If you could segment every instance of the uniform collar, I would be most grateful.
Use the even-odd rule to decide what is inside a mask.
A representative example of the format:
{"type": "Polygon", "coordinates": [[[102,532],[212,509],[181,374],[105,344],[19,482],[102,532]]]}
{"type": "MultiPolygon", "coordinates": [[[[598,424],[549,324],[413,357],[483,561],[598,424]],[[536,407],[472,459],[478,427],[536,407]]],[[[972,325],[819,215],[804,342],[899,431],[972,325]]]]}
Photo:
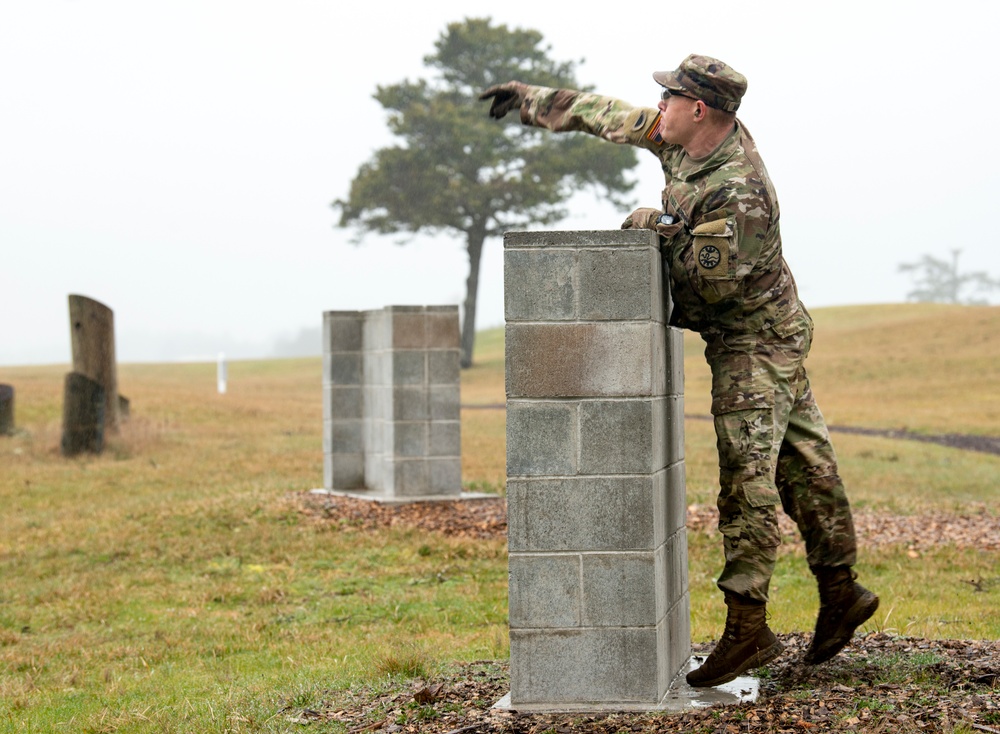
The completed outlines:
{"type": "Polygon", "coordinates": [[[682,180],[688,180],[699,176],[709,171],[717,169],[734,156],[740,149],[744,130],[742,124],[736,119],[734,128],[712,153],[700,159],[693,159],[685,153],[681,155],[674,173],[675,177],[682,180]]]}

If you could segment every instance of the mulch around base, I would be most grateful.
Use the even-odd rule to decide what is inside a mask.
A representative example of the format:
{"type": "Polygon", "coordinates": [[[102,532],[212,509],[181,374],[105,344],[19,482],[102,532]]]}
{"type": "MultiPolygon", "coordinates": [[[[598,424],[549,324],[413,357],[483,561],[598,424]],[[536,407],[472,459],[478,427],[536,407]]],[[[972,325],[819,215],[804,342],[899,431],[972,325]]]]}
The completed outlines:
{"type": "MultiPolygon", "coordinates": [[[[381,689],[361,688],[351,691],[331,691],[323,704],[307,709],[290,707],[282,712],[288,721],[303,724],[337,722],[344,731],[356,734],[363,732],[447,734],[607,734],[627,732],[697,732],[731,734],[826,732],[884,732],[894,734],[917,732],[975,732],[1000,733],[1000,642],[935,641],[876,634],[857,639],[835,658],[822,666],[805,666],[799,662],[808,643],[809,635],[779,635],[787,648],[781,657],[756,673],[762,688],[756,702],[677,713],[567,714],[525,714],[492,708],[509,690],[509,675],[505,661],[483,661],[457,666],[435,675],[388,684],[381,689]]],[[[711,646],[698,646],[705,653],[711,646]]]]}
{"type": "MultiPolygon", "coordinates": [[[[348,497],[318,494],[302,494],[299,503],[302,511],[317,521],[336,523],[345,529],[368,530],[389,526],[412,527],[456,537],[480,538],[505,537],[507,532],[506,498],[423,502],[395,505],[348,497]]],[[[914,553],[943,545],[992,551],[1000,550],[1000,518],[987,511],[986,505],[977,505],[962,514],[933,513],[904,516],[861,510],[853,514],[859,541],[867,547],[904,544],[914,553]]],[[[690,531],[715,532],[718,518],[717,508],[706,505],[690,505],[687,511],[687,526],[690,531]]],[[[784,513],[778,513],[782,535],[790,540],[798,537],[794,524],[784,513]]]]}
{"type": "MultiPolygon", "coordinates": [[[[506,661],[484,661],[456,666],[431,676],[349,691],[331,691],[324,703],[305,710],[289,706],[281,715],[303,726],[315,723],[338,724],[332,731],[439,734],[616,734],[626,732],[697,732],[725,734],[828,732],[1000,734],[1000,641],[928,640],[877,633],[854,639],[836,658],[820,666],[806,666],[800,662],[811,635],[798,633],[779,636],[787,648],[781,657],[755,674],[761,683],[757,702],[671,714],[531,715],[492,709],[510,689],[506,661]]],[[[496,538],[507,535],[505,498],[389,505],[360,499],[304,493],[292,497],[299,510],[314,522],[335,523],[346,532],[364,532],[392,526],[418,528],[451,537],[496,538]]],[[[860,541],[870,546],[904,542],[912,554],[940,544],[1000,550],[1000,523],[983,506],[962,515],[897,516],[863,511],[854,515],[860,541]]],[[[687,525],[690,532],[716,532],[716,508],[694,505],[688,508],[687,525]]],[[[795,538],[795,527],[782,515],[782,533],[795,538]]],[[[709,653],[712,644],[694,646],[694,652],[709,653]]]]}

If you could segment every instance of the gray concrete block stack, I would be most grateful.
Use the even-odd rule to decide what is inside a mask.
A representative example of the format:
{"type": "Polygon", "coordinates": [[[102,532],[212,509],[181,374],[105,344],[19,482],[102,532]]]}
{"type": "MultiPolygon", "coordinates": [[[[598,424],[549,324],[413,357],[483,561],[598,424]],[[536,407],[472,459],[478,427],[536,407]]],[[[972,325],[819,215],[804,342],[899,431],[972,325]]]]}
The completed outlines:
{"type": "Polygon", "coordinates": [[[656,233],[638,230],[583,232],[509,232],[505,237],[507,460],[511,706],[521,710],[637,710],[658,708],[690,655],[683,441],[683,344],[681,332],[667,326],[661,261],[656,233]]]}
{"type": "Polygon", "coordinates": [[[459,326],[457,306],[391,306],[375,311],[329,311],[324,313],[324,487],[329,490],[360,494],[387,499],[461,496],[461,475],[459,380],[459,326]]]}

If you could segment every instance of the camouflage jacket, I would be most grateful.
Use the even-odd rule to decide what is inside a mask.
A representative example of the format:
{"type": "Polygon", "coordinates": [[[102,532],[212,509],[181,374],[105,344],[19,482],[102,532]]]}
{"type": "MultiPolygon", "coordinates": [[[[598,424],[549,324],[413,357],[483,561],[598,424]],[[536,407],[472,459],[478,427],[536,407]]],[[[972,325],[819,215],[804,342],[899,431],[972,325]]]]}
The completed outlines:
{"type": "Polygon", "coordinates": [[[793,277],[782,256],[778,203],[775,192],[749,131],[737,120],[734,131],[706,158],[694,160],[679,146],[664,143],[657,134],[658,109],[635,107],[616,99],[578,91],[529,86],[520,109],[521,123],[557,131],[583,131],[620,144],[631,144],[652,152],[661,161],[666,183],[662,196],[662,209],[678,222],[662,229],[665,267],[669,272],[673,302],[671,324],[706,334],[755,333],[772,328],[782,336],[795,333],[808,325],[808,316],[800,304],[793,277]]]}

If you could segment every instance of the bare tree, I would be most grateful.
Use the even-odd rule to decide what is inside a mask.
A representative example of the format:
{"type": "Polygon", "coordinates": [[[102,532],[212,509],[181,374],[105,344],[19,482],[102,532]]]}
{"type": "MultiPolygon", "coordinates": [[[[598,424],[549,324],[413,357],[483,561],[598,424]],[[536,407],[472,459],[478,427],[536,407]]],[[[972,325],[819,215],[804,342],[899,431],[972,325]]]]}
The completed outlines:
{"type": "Polygon", "coordinates": [[[899,264],[899,271],[911,274],[915,284],[915,288],[906,295],[909,300],[920,302],[932,302],[971,305],[985,305],[989,302],[984,298],[963,295],[968,291],[979,293],[1000,289],[1000,280],[991,277],[984,271],[961,273],[958,265],[960,249],[953,249],[951,262],[926,255],[918,262],[899,264]]]}

